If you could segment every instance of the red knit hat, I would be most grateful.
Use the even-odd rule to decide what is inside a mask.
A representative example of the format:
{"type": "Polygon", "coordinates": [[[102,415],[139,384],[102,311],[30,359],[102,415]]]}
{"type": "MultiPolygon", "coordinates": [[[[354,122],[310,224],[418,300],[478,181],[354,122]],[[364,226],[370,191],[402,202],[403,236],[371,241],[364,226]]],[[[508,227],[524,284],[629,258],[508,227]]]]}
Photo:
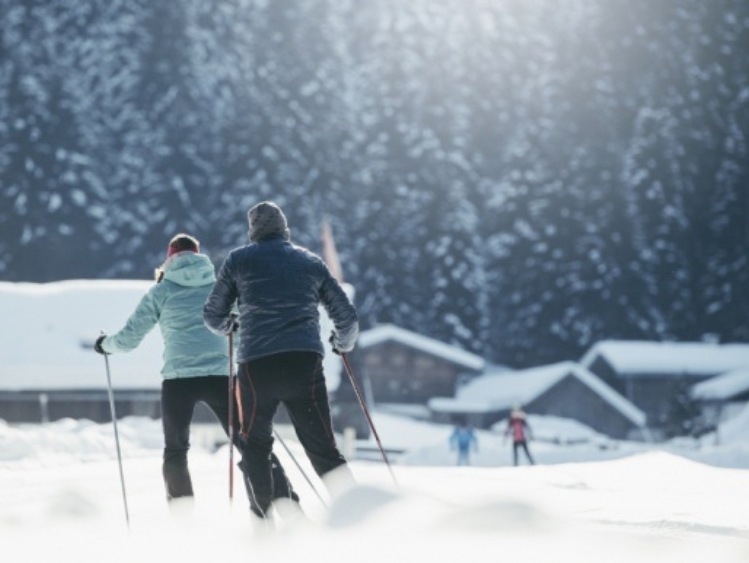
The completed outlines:
{"type": "Polygon", "coordinates": [[[189,251],[197,253],[201,252],[198,240],[191,236],[183,233],[181,233],[172,238],[169,243],[167,250],[167,258],[179,252],[189,251]]]}

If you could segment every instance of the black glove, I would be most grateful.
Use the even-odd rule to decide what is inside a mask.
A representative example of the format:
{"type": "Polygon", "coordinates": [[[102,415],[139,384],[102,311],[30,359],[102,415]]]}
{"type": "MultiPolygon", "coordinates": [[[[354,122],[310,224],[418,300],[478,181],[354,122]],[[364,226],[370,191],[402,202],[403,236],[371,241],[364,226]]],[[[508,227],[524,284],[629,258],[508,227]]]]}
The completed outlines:
{"type": "Polygon", "coordinates": [[[230,316],[230,332],[235,333],[238,331],[239,327],[239,320],[238,322],[239,315],[236,313],[231,313],[230,316]]]}
{"type": "Polygon", "coordinates": [[[329,342],[331,345],[332,351],[337,355],[341,355],[341,351],[336,347],[335,336],[335,332],[331,330],[331,334],[329,338],[329,342]]]}
{"type": "Polygon", "coordinates": [[[107,336],[103,334],[99,336],[95,342],[94,346],[94,350],[98,353],[103,355],[107,354],[101,346],[103,341],[106,337],[107,336]]]}

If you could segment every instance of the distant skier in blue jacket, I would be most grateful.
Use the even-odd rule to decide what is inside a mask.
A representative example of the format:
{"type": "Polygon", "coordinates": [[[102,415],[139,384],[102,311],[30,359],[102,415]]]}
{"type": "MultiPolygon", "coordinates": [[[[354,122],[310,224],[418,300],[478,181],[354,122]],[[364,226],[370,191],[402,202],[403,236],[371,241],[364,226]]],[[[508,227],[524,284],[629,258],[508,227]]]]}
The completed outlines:
{"type": "MultiPolygon", "coordinates": [[[[128,352],[136,348],[155,325],[159,324],[165,347],[163,356],[161,405],[164,438],[163,473],[168,500],[194,496],[187,460],[191,420],[196,403],[203,402],[210,408],[228,434],[228,372],[229,364],[227,339],[214,334],[205,327],[203,320],[203,305],[215,282],[215,270],[209,258],[200,252],[199,242],[189,235],[179,234],[169,242],[166,261],[156,271],[156,283],[143,297],[123,328],[112,336],[100,335],[95,344],[95,350],[102,354],[128,352]]],[[[273,456],[272,461],[276,486],[273,497],[285,497],[298,500],[278,460],[273,456]]],[[[238,421],[235,421],[235,445],[241,450],[243,462],[249,455],[247,444],[239,440],[238,421]]]]}
{"type": "Polygon", "coordinates": [[[470,465],[470,451],[478,451],[478,442],[473,428],[465,421],[462,421],[455,426],[449,440],[451,449],[458,451],[457,461],[457,465],[470,465]]]}

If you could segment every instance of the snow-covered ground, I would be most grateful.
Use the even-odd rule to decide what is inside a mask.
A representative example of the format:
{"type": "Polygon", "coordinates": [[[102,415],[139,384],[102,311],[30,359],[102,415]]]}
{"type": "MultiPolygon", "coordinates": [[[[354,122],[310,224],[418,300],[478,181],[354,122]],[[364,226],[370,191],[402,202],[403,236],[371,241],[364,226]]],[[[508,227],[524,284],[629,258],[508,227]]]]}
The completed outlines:
{"type": "Polygon", "coordinates": [[[297,561],[301,558],[331,561],[494,561],[509,558],[526,561],[693,562],[749,562],[749,478],[746,432],[749,410],[722,429],[723,446],[692,443],[653,449],[637,444],[613,443],[570,421],[530,418],[540,440],[530,445],[540,465],[511,467],[509,449],[499,432],[479,432],[480,448],[472,467],[455,467],[447,443],[449,428],[376,413],[374,420],[385,446],[409,450],[393,464],[397,486],[382,462],[352,461],[358,485],[331,500],[313,473],[292,434],[284,428],[284,440],[329,507],[324,506],[281,446],[276,449],[300,494],[307,519],[294,521],[278,516],[276,533],[258,535],[250,519],[241,485],[237,479],[233,503],[228,500],[228,447],[213,451],[198,433],[189,458],[197,497],[192,511],[168,512],[160,472],[161,429],[158,421],[131,417],[118,422],[131,526],[126,525],[112,425],[70,420],[41,425],[10,426],[0,422],[0,551],[3,561],[193,561],[210,560],[297,561]]]}
{"type": "MultiPolygon", "coordinates": [[[[253,527],[241,484],[235,476],[235,500],[228,502],[228,447],[216,449],[211,427],[194,428],[190,464],[197,497],[193,511],[170,511],[165,501],[161,473],[162,434],[159,421],[131,417],[118,422],[130,522],[126,524],[112,424],[67,419],[43,425],[8,425],[0,421],[0,562],[30,562],[259,561],[395,562],[447,561],[630,562],[748,562],[749,551],[749,409],[722,425],[719,435],[656,446],[612,441],[573,421],[534,416],[529,418],[536,440],[529,445],[539,465],[512,467],[510,446],[504,442],[502,427],[478,432],[479,451],[472,456],[472,467],[454,467],[455,455],[447,446],[451,428],[375,412],[373,418],[386,449],[404,452],[391,456],[397,487],[383,463],[353,459],[351,465],[359,485],[329,499],[288,428],[279,429],[295,458],[329,505],[326,509],[282,447],[275,448],[300,494],[307,520],[278,518],[276,533],[259,534],[253,527]]],[[[0,334],[4,343],[0,387],[5,390],[105,388],[102,358],[85,347],[102,330],[112,333],[122,326],[150,282],[83,281],[42,284],[0,284],[0,334]]],[[[113,358],[114,388],[159,388],[161,336],[154,330],[135,352],[113,358]]]]}

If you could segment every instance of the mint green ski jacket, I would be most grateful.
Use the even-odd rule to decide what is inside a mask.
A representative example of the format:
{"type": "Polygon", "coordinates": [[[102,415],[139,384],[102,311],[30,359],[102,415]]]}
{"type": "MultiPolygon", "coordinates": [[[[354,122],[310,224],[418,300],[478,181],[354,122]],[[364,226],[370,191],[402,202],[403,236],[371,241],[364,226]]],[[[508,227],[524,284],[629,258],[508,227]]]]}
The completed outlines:
{"type": "Polygon", "coordinates": [[[187,251],[173,255],[164,265],[164,275],[162,281],[154,285],[143,297],[123,328],[115,334],[104,338],[102,348],[108,353],[128,352],[137,347],[154,326],[158,324],[164,341],[163,366],[161,373],[165,379],[183,378],[212,375],[228,376],[228,337],[214,334],[205,326],[203,318],[203,306],[216,281],[214,268],[208,256],[187,251]]]}

